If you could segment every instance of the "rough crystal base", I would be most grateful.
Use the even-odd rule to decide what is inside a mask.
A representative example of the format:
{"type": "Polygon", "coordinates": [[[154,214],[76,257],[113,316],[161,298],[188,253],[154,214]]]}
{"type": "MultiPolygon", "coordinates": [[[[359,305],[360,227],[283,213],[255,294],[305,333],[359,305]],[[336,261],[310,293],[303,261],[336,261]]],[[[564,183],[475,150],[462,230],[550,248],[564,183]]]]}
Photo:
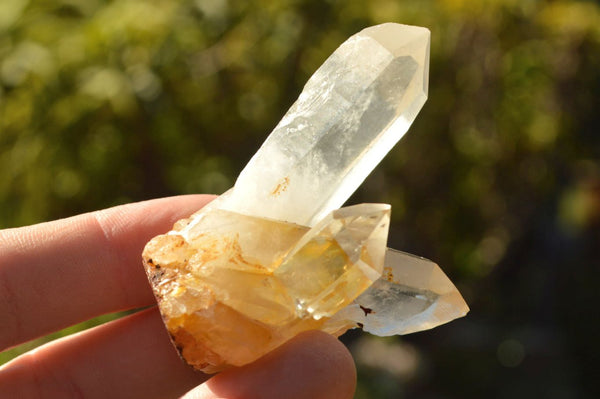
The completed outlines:
{"type": "MultiPolygon", "coordinates": [[[[176,229],[169,234],[158,236],[148,243],[143,254],[145,268],[158,300],[159,308],[175,344],[188,363],[205,372],[214,372],[231,365],[239,366],[253,361],[302,331],[321,328],[328,319],[355,299],[380,277],[383,266],[389,219],[390,206],[380,204],[363,204],[335,211],[312,229],[290,223],[243,215],[223,210],[208,210],[194,216],[201,219],[183,238],[176,229]]],[[[357,324],[349,320],[338,324],[331,333],[338,334],[357,324]]],[[[189,223],[181,221],[177,227],[185,229],[189,223]]]]}

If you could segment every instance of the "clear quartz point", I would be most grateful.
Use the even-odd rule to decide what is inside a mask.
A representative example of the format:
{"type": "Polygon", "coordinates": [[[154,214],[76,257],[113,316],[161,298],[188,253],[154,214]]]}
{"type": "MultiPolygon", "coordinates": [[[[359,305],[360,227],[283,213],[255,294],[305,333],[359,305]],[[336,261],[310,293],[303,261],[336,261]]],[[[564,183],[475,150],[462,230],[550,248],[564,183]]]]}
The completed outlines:
{"type": "Polygon", "coordinates": [[[386,248],[391,206],[384,204],[362,204],[338,209],[408,129],[426,99],[428,81],[429,31],[424,28],[389,23],[365,29],[344,42],[310,78],[300,96],[241,173],[233,188],[187,219],[177,222],[172,231],[154,238],[146,246],[143,254],[144,266],[171,338],[184,359],[196,369],[209,373],[250,363],[304,330],[319,329],[337,336],[357,326],[377,335],[403,334],[433,327],[465,314],[469,309],[452,283],[433,262],[386,248]]]}
{"type": "Polygon", "coordinates": [[[332,326],[345,325],[350,321],[357,323],[365,331],[380,336],[401,335],[432,328],[463,316],[469,311],[467,304],[451,281],[435,263],[420,257],[388,248],[382,276],[348,306],[334,316],[329,322],[332,326]]]}
{"type": "Polygon", "coordinates": [[[339,47],[310,78],[299,97],[240,174],[231,193],[219,206],[236,212],[312,226],[330,212],[340,207],[406,132],[427,98],[430,32],[427,28],[388,23],[364,29],[350,38],[339,47]]]}

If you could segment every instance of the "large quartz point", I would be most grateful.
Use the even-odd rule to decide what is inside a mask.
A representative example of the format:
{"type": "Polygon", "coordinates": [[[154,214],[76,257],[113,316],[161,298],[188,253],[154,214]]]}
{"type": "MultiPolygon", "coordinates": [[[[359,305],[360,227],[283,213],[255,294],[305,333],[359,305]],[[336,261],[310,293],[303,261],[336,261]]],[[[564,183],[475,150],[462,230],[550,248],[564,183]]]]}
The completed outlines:
{"type": "Polygon", "coordinates": [[[312,226],[331,211],[340,207],[389,151],[406,132],[427,99],[430,31],[425,28],[388,23],[365,29],[344,42],[309,79],[299,97],[238,177],[232,194],[223,199],[219,207],[242,213],[312,226]]]}
{"type": "Polygon", "coordinates": [[[350,328],[360,327],[377,335],[403,334],[433,327],[465,314],[469,309],[453,284],[433,262],[386,248],[391,206],[383,204],[362,204],[338,209],[407,130],[426,99],[429,50],[429,31],[424,28],[394,24],[384,24],[365,29],[342,44],[311,77],[298,99],[239,176],[233,188],[189,218],[177,222],[171,232],[156,237],[148,243],[143,253],[144,265],[168,331],[183,358],[197,369],[209,373],[250,363],[304,330],[319,329],[338,336],[350,328]]]}

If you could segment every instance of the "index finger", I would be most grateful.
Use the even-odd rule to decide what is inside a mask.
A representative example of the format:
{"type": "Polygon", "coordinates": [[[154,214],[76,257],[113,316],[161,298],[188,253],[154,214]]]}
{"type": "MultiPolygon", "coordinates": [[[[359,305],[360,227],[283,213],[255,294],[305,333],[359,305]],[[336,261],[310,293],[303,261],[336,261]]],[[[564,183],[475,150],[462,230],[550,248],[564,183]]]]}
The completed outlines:
{"type": "Polygon", "coordinates": [[[215,197],[206,195],[189,195],[148,201],[120,206],[100,211],[28,227],[0,231],[0,351],[10,347],[102,314],[146,306],[155,302],[141,263],[141,253],[146,242],[154,236],[170,229],[176,220],[188,216],[211,201],[215,197]]]}

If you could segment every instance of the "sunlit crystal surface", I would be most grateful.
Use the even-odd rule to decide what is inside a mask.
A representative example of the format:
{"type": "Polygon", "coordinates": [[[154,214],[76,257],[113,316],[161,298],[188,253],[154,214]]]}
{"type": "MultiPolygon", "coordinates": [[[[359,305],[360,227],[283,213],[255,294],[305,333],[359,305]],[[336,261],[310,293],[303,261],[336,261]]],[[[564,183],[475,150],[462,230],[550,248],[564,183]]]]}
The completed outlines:
{"type": "Polygon", "coordinates": [[[433,262],[386,248],[391,206],[383,204],[364,204],[338,209],[407,130],[426,99],[429,55],[429,31],[423,28],[394,24],[384,24],[363,30],[340,46],[309,80],[300,96],[241,174],[232,189],[189,218],[177,222],[172,231],[148,242],[143,255],[145,268],[169,333],[183,358],[198,370],[213,372],[250,363],[304,330],[320,329],[336,336],[357,326],[378,335],[402,334],[433,327],[465,314],[469,310],[455,287],[433,262]]]}
{"type": "Polygon", "coordinates": [[[427,98],[430,31],[425,28],[388,23],[365,29],[342,44],[314,74],[306,84],[302,93],[240,175],[231,194],[220,206],[233,211],[311,226],[331,211],[340,207],[408,129],[427,98]]]}

